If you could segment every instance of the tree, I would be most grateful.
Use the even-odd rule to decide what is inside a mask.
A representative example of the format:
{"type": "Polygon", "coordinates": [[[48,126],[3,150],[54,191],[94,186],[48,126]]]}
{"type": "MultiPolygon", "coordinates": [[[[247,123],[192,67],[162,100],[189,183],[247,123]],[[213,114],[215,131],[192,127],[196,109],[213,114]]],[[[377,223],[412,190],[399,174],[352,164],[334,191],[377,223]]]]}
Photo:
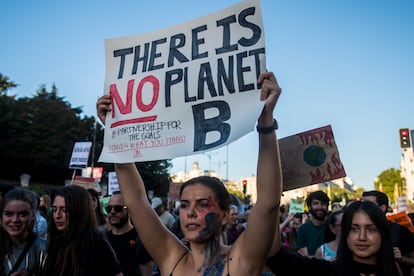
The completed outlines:
{"type": "Polygon", "coordinates": [[[81,118],[81,108],[74,108],[62,97],[57,97],[57,89],[54,84],[50,92],[42,85],[33,98],[21,98],[9,103],[11,107],[7,111],[0,127],[2,131],[1,150],[2,159],[7,161],[3,167],[4,171],[2,176],[14,179],[18,178],[22,173],[29,173],[34,181],[43,181],[48,183],[63,184],[65,179],[70,179],[72,173],[68,167],[73,146],[76,141],[92,141],[94,118],[85,116],[81,118]]]}
{"type": "Polygon", "coordinates": [[[7,91],[11,88],[17,87],[17,84],[14,83],[10,81],[9,82],[9,78],[0,73],[0,95],[7,95],[7,91]]]}
{"type": "Polygon", "coordinates": [[[155,195],[162,197],[167,197],[168,195],[170,179],[169,176],[169,170],[172,165],[170,160],[160,160],[156,161],[142,162],[135,163],[142,177],[146,187],[146,190],[153,190],[155,195]]]}
{"type": "Polygon", "coordinates": [[[393,193],[397,185],[399,197],[405,195],[406,188],[405,185],[405,180],[401,175],[401,170],[392,168],[391,168],[384,171],[378,176],[374,182],[374,186],[376,190],[379,190],[383,192],[389,197],[390,201],[390,203],[395,203],[396,197],[397,195],[393,193]]]}
{"type": "MultiPolygon", "coordinates": [[[[154,195],[158,197],[164,198],[168,197],[170,182],[169,170],[172,165],[171,160],[158,160],[160,161],[139,162],[135,163],[136,166],[140,173],[147,191],[154,190],[154,195]]],[[[108,173],[115,171],[113,163],[102,163],[98,162],[95,166],[103,167],[103,175],[101,180],[101,184],[107,184],[108,177],[108,173]]]]}
{"type": "Polygon", "coordinates": [[[331,202],[331,206],[333,206],[337,204],[343,204],[343,201],[346,202],[360,198],[364,190],[363,188],[359,188],[355,191],[351,191],[347,189],[345,189],[337,185],[330,185],[329,189],[325,188],[321,189],[329,196],[331,202]]]}
{"type": "MultiPolygon", "coordinates": [[[[71,179],[73,172],[69,167],[69,162],[75,142],[84,141],[94,142],[90,156],[89,164],[104,167],[104,173],[114,170],[112,164],[98,164],[97,159],[103,147],[103,139],[104,131],[102,126],[96,123],[95,116],[82,116],[82,108],[73,106],[62,97],[58,96],[58,88],[53,84],[49,92],[43,84],[32,98],[27,97],[18,99],[14,96],[0,95],[0,158],[4,161],[1,168],[0,179],[17,180],[21,174],[26,173],[31,174],[31,181],[44,184],[63,185],[64,180],[71,179]]],[[[169,159],[151,162],[139,163],[137,165],[149,190],[153,190],[161,196],[167,196],[169,187],[169,175],[168,171],[171,166],[169,159]]],[[[0,79],[3,89],[15,87],[15,85],[0,74],[0,79]],[[10,85],[2,85],[7,81],[10,85]]]]}

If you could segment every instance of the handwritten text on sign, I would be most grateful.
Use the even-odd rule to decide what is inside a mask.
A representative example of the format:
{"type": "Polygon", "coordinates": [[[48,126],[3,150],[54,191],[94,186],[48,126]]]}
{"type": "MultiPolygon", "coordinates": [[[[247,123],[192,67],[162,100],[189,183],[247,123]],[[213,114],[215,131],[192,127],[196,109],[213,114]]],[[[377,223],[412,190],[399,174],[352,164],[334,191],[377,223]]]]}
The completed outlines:
{"type": "Polygon", "coordinates": [[[260,1],[246,1],[226,9],[168,29],[142,35],[106,40],[106,65],[105,92],[112,95],[112,113],[107,116],[103,151],[99,160],[105,162],[132,162],[166,159],[199,153],[223,146],[251,132],[263,105],[259,101],[259,86],[257,82],[258,75],[265,67],[265,50],[260,1]]]}

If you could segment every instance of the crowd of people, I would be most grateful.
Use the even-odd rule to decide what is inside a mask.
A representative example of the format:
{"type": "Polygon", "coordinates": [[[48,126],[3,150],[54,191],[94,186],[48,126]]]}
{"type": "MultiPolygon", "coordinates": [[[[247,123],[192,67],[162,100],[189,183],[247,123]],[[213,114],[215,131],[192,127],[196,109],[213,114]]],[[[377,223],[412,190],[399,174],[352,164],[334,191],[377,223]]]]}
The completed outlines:
{"type": "Polygon", "coordinates": [[[100,196],[98,192],[94,190],[75,185],[71,185],[53,190],[50,195],[46,194],[41,196],[35,192],[24,188],[7,185],[7,189],[2,189],[6,186],[1,185],[0,211],[1,215],[0,224],[0,275],[22,276],[27,275],[97,275],[152,276],[154,263],[143,245],[132,223],[121,192],[117,191],[112,194],[105,209],[107,213],[105,215],[99,200],[100,196]]]}
{"type": "MultiPolygon", "coordinates": [[[[284,208],[280,204],[283,183],[280,157],[276,134],[277,124],[273,115],[281,90],[273,73],[265,72],[260,74],[258,82],[261,86],[260,98],[264,103],[257,125],[259,140],[257,171],[257,201],[253,207],[245,211],[243,222],[239,221],[239,209],[231,204],[231,198],[223,183],[215,177],[201,176],[186,181],[180,188],[178,214],[171,214],[165,202],[159,197],[149,199],[139,172],[133,163],[115,165],[120,191],[113,192],[106,206],[100,204],[100,195],[93,189],[88,190],[76,185],[69,185],[55,190],[49,195],[40,195],[27,189],[7,186],[0,191],[0,275],[18,276],[23,275],[106,275],[110,276],[121,275],[129,276],[176,275],[337,275],[404,276],[411,275],[414,265],[414,236],[408,229],[401,225],[388,222],[385,212],[388,208],[388,198],[380,191],[363,192],[362,200],[353,202],[340,210],[328,211],[330,198],[322,191],[313,192],[305,199],[309,214],[301,213],[284,215],[284,208]]],[[[97,104],[98,117],[104,124],[107,112],[111,111],[111,97],[106,95],[99,98],[97,104]]]]}
{"type": "Polygon", "coordinates": [[[380,191],[364,191],[360,200],[350,201],[347,205],[340,209],[328,211],[329,198],[323,191],[317,191],[310,193],[306,200],[306,205],[309,211],[309,215],[297,214],[290,214],[279,221],[278,246],[274,247],[271,256],[267,261],[267,265],[275,275],[330,275],[392,275],[407,276],[414,275],[414,237],[408,228],[395,222],[387,220],[386,213],[389,207],[389,200],[386,194],[380,191]],[[296,223],[292,220],[296,218],[296,223]]]}

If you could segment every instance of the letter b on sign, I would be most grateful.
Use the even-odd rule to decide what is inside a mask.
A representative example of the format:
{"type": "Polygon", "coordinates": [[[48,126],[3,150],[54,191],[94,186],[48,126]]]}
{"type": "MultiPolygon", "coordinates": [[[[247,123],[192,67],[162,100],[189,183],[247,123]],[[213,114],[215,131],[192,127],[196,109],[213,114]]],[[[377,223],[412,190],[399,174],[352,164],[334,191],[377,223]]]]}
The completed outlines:
{"type": "Polygon", "coordinates": [[[193,111],[194,121],[194,130],[195,134],[194,139],[194,152],[198,151],[207,150],[211,148],[215,147],[226,142],[230,134],[231,126],[227,123],[224,122],[229,119],[230,119],[231,115],[230,106],[226,102],[222,101],[215,101],[211,102],[208,102],[192,106],[193,111]],[[206,137],[208,132],[212,132],[215,131],[219,133],[219,139],[206,145],[206,137]],[[218,116],[206,119],[205,116],[205,110],[215,108],[218,112],[218,116]]]}

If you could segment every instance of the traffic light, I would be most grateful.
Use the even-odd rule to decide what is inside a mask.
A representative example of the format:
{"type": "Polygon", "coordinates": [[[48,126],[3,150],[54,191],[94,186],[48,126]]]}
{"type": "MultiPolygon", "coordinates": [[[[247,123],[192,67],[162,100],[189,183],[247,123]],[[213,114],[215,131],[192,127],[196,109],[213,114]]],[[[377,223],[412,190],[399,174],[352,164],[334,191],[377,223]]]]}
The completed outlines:
{"type": "Polygon", "coordinates": [[[247,180],[242,180],[243,192],[244,196],[245,195],[247,190],[246,191],[247,186],[246,188],[247,184],[247,180]]]}
{"type": "Polygon", "coordinates": [[[409,129],[407,128],[401,128],[400,130],[399,128],[400,140],[400,144],[401,148],[409,148],[411,147],[410,138],[409,129]]]}

